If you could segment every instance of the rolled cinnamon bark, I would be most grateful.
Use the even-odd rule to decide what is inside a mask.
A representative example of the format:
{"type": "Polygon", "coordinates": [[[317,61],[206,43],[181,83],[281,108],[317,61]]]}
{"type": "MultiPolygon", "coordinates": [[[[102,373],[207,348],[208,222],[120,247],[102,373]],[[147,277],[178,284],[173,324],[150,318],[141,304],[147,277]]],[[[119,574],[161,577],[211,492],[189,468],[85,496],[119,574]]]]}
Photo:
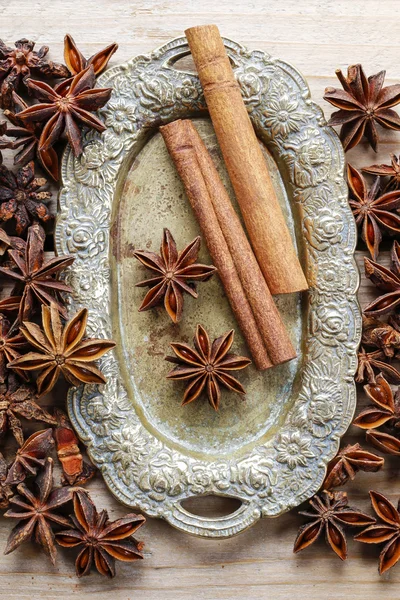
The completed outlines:
{"type": "Polygon", "coordinates": [[[220,34],[215,24],[189,28],[185,32],[203,89],[208,108],[253,249],[265,279],[272,294],[288,293],[307,289],[308,285],[297,256],[291,236],[274,190],[267,166],[244,103],[220,34]]]}
{"type": "Polygon", "coordinates": [[[264,370],[273,366],[259,331],[248,300],[244,291],[226,242],[219,225],[193,145],[187,142],[185,121],[177,121],[160,128],[162,134],[169,152],[185,187],[186,192],[205,239],[212,259],[216,267],[235,317],[246,341],[257,369],[264,370]]]}
{"type": "MultiPolygon", "coordinates": [[[[254,324],[258,334],[257,339],[261,336],[262,342],[272,363],[277,364],[291,360],[296,355],[286,330],[237,215],[233,208],[228,195],[211,158],[196,129],[190,121],[176,121],[160,128],[168,149],[185,186],[188,196],[206,240],[210,253],[217,268],[230,302],[233,294],[235,303],[239,308],[240,316],[239,325],[242,329],[243,316],[241,307],[245,297],[246,320],[250,321],[254,331],[254,324]],[[228,278],[224,271],[229,263],[228,278]],[[236,282],[235,288],[232,287],[232,281],[236,282]],[[240,299],[237,295],[239,289],[240,299]]],[[[232,304],[236,317],[237,312],[232,304]]]]}

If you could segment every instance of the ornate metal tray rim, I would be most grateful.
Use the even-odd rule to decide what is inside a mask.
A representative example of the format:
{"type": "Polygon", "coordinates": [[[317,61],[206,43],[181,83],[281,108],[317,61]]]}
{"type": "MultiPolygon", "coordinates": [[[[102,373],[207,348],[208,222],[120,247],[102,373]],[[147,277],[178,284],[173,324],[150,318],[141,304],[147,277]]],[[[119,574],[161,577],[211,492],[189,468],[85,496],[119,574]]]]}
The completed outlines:
{"type": "MultiPolygon", "coordinates": [[[[356,295],[360,277],[353,257],[356,241],[356,229],[347,201],[347,187],[343,179],[344,159],[341,145],[334,131],[327,126],[321,109],[311,101],[308,85],[298,71],[291,66],[260,51],[250,51],[230,40],[224,39],[242,89],[251,119],[262,138],[269,138],[268,148],[283,161],[284,176],[292,190],[292,198],[301,208],[310,278],[307,358],[302,374],[302,387],[293,411],[272,444],[260,445],[238,459],[227,459],[212,463],[187,456],[169,447],[145,430],[132,407],[122,383],[117,362],[113,355],[103,358],[101,368],[109,380],[106,386],[87,385],[71,389],[68,396],[68,410],[73,424],[113,494],[126,505],[137,507],[151,516],[164,518],[175,527],[195,535],[220,538],[238,534],[264,516],[277,516],[299,504],[316,492],[324,478],[328,461],[334,456],[354,414],[356,398],[353,376],[356,368],[356,352],[361,336],[361,314],[356,295]],[[216,519],[193,516],[179,504],[187,496],[208,494],[232,496],[242,499],[241,507],[230,515],[216,519]],[[286,123],[280,119],[280,110],[288,116],[286,123]]],[[[89,132],[85,135],[83,156],[76,160],[68,147],[62,161],[62,188],[59,199],[60,208],[55,235],[57,253],[74,253],[76,260],[66,277],[74,290],[71,311],[83,305],[89,307],[90,317],[88,328],[90,335],[111,337],[109,246],[113,199],[126,167],[126,159],[147,130],[171,119],[185,117],[204,107],[201,88],[196,75],[172,69],[173,62],[189,53],[186,38],[176,38],[152,52],[110,69],[99,78],[98,86],[115,88],[111,101],[100,112],[108,128],[103,134],[89,132]]]]}

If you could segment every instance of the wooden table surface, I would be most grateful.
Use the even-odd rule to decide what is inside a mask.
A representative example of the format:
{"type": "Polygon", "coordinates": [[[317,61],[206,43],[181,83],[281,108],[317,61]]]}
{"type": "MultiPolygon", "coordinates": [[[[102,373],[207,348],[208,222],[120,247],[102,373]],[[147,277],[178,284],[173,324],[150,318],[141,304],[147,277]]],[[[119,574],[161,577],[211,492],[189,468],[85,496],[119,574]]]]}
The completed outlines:
{"type": "MultiPolygon", "coordinates": [[[[400,81],[400,20],[397,0],[159,0],[77,0],[68,2],[57,0],[0,0],[0,37],[8,44],[25,37],[50,46],[52,59],[62,61],[63,37],[69,31],[73,36],[86,57],[116,40],[120,47],[111,64],[122,62],[140,53],[148,52],[194,25],[216,23],[222,34],[240,42],[252,49],[262,49],[295,65],[308,80],[314,101],[321,104],[327,116],[331,113],[330,106],[322,100],[325,86],[336,85],[334,70],[361,61],[369,75],[386,67],[388,85],[400,81]]],[[[255,599],[370,599],[378,597],[392,599],[399,597],[400,565],[381,578],[377,571],[377,549],[353,542],[349,535],[349,559],[343,564],[321,541],[295,557],[292,552],[294,538],[302,519],[294,511],[278,519],[264,520],[234,539],[216,541],[193,538],[177,531],[164,522],[150,518],[140,536],[145,542],[145,560],[133,565],[118,563],[116,579],[110,581],[95,574],[81,580],[76,579],[70,555],[60,550],[57,567],[53,568],[37,547],[28,544],[10,555],[0,557],[0,582],[1,598],[61,599],[91,597],[119,600],[255,599]]],[[[400,494],[399,472],[400,462],[389,458],[382,473],[370,475],[361,473],[347,489],[352,503],[369,510],[368,489],[378,489],[395,501],[400,494]]],[[[378,155],[364,144],[348,154],[349,161],[358,166],[387,161],[390,152],[399,151],[400,133],[384,132],[378,155]]],[[[108,508],[112,519],[122,516],[126,510],[114,500],[101,479],[97,478],[88,485],[98,506],[108,508]]],[[[202,502],[202,511],[214,514],[227,514],[231,506],[224,500],[213,501],[208,499],[202,502]]],[[[359,296],[362,307],[376,292],[363,276],[359,296]]],[[[12,523],[0,518],[0,548],[4,546],[12,523]]],[[[362,432],[352,427],[345,438],[346,442],[364,441],[362,432]]],[[[356,256],[361,266],[364,252],[359,251],[356,256]]],[[[360,392],[360,406],[365,402],[360,392]]],[[[54,400],[62,405],[62,397],[54,400]]]]}

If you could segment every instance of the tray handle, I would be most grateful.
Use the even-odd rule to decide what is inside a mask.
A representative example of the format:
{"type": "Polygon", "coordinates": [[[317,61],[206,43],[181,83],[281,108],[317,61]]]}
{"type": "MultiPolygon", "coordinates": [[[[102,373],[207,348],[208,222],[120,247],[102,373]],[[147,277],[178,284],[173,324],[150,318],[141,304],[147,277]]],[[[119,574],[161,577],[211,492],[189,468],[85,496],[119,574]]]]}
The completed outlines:
{"type": "Polygon", "coordinates": [[[178,502],[171,507],[171,511],[166,518],[170,524],[180,530],[190,534],[206,538],[227,538],[245,531],[261,518],[261,513],[260,509],[250,502],[242,502],[241,506],[234,512],[225,516],[215,518],[198,516],[189,512],[178,502]]]}

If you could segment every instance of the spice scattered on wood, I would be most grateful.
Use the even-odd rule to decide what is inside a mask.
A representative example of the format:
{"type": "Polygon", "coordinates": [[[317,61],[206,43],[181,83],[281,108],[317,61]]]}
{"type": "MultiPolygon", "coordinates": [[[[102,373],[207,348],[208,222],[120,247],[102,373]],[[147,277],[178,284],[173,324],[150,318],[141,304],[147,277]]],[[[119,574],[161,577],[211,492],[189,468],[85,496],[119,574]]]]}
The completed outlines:
{"type": "Polygon", "coordinates": [[[180,322],[183,309],[183,293],[185,292],[195,298],[199,297],[194,283],[198,281],[208,281],[216,271],[215,267],[196,263],[201,241],[198,235],[185,249],[178,253],[175,241],[169,230],[165,228],[163,232],[163,237],[160,249],[160,256],[153,252],[135,250],[133,255],[147,268],[155,272],[156,276],[135,284],[139,287],[150,287],[138,311],[147,311],[163,302],[166,311],[174,323],[180,322]]]}
{"type": "Polygon", "coordinates": [[[357,145],[365,136],[372,147],[376,152],[378,144],[378,133],[376,123],[385,129],[400,130],[400,119],[397,113],[391,108],[400,102],[400,84],[383,87],[385,74],[384,70],[367,78],[360,63],[348,67],[347,78],[340,69],[336,70],[336,75],[344,90],[329,87],[325,89],[324,99],[340,110],[333,113],[328,124],[332,126],[341,125],[340,137],[345,151],[349,150],[357,145]]]}
{"type": "Polygon", "coordinates": [[[324,531],[326,541],[341,560],[347,559],[347,544],[344,532],[344,527],[364,527],[372,524],[376,522],[374,518],[366,514],[362,513],[359,509],[348,506],[348,500],[346,492],[331,492],[324,489],[320,494],[316,495],[309,501],[312,511],[301,511],[299,514],[309,517],[311,522],[303,525],[300,529],[294,545],[294,552],[296,553],[312,545],[320,536],[324,531]]]}
{"type": "Polygon", "coordinates": [[[366,173],[381,177],[382,178],[386,178],[386,184],[384,187],[384,192],[392,190],[397,190],[400,186],[400,156],[396,156],[394,153],[390,155],[391,160],[391,164],[374,164],[367,167],[363,167],[361,170],[366,173]]]}
{"type": "Polygon", "coordinates": [[[364,309],[364,313],[368,316],[380,316],[392,312],[400,303],[400,278],[399,245],[396,241],[393,245],[391,253],[392,264],[390,269],[378,263],[367,258],[364,258],[365,272],[366,277],[370,279],[374,285],[385,293],[367,305],[364,309]]]}
{"type": "Polygon", "coordinates": [[[9,469],[5,483],[8,485],[16,485],[24,481],[27,476],[36,475],[39,469],[45,466],[45,460],[54,444],[52,433],[52,428],[38,431],[32,434],[17,451],[15,458],[9,469]]]}
{"type": "Polygon", "coordinates": [[[238,380],[231,375],[231,371],[241,370],[247,367],[251,362],[248,358],[229,353],[234,339],[234,329],[211,342],[207,332],[202,326],[198,324],[194,340],[195,350],[186,344],[175,342],[170,344],[175,356],[168,356],[165,360],[179,364],[166,377],[174,381],[187,380],[189,383],[185,391],[182,406],[189,404],[198,398],[202,392],[206,391],[210,405],[217,411],[219,407],[221,396],[220,385],[244,397],[245,390],[238,380]]]}
{"type": "Polygon", "coordinates": [[[342,486],[350,480],[354,479],[358,471],[373,472],[379,471],[384,466],[384,458],[363,449],[358,443],[353,445],[348,445],[341,449],[333,460],[328,463],[326,478],[321,488],[328,490],[334,487],[342,486]]]}
{"type": "Polygon", "coordinates": [[[308,285],[304,275],[289,231],[273,186],[266,162],[252,125],[221,37],[218,28],[214,25],[205,25],[187,29],[185,33],[196,66],[211,118],[253,249],[270,290],[272,294],[287,293],[308,289],[308,285]]]}

